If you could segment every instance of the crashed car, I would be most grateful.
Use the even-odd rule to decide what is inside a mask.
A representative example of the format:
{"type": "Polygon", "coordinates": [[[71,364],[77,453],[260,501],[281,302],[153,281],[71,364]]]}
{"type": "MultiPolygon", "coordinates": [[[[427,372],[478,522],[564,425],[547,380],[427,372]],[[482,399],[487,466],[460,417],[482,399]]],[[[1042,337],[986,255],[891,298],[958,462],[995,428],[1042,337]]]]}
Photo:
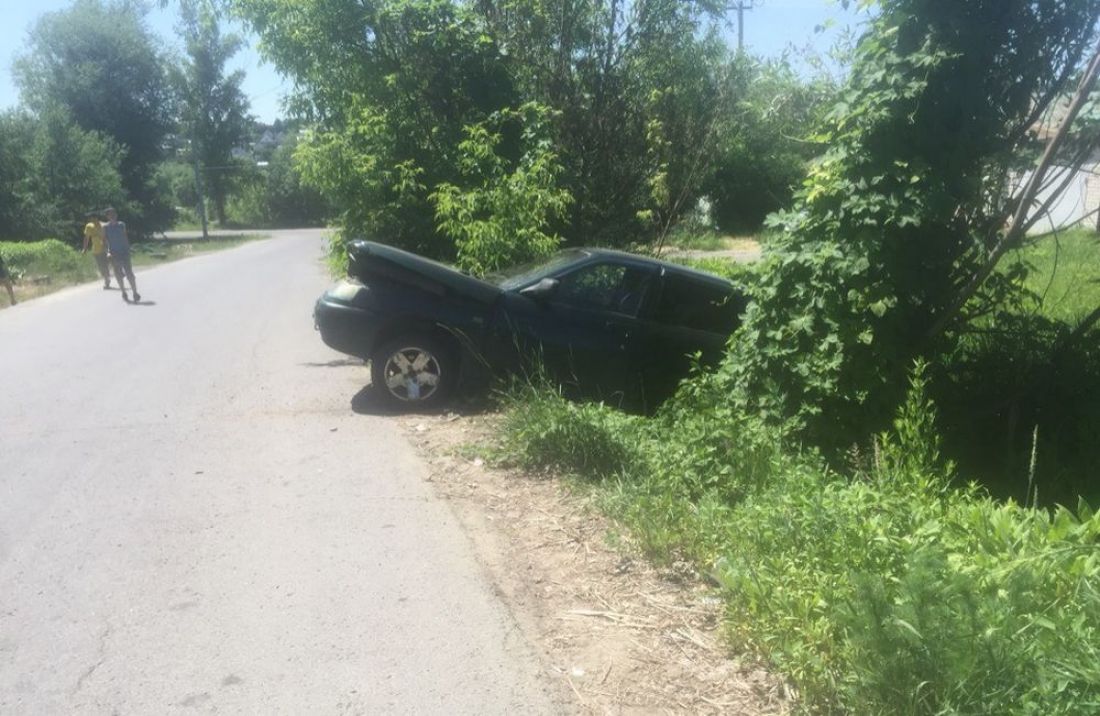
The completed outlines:
{"type": "Polygon", "coordinates": [[[671,263],[617,251],[576,248],[478,280],[445,265],[402,250],[374,242],[356,241],[349,248],[349,276],[321,296],[315,305],[314,320],[324,342],[337,351],[370,361],[372,382],[381,399],[392,407],[421,408],[446,402],[461,383],[476,383],[487,374],[507,374],[536,368],[571,394],[583,395],[632,409],[651,410],[672,393],[696,360],[704,365],[716,363],[745,306],[745,297],[727,280],[671,263]]]}

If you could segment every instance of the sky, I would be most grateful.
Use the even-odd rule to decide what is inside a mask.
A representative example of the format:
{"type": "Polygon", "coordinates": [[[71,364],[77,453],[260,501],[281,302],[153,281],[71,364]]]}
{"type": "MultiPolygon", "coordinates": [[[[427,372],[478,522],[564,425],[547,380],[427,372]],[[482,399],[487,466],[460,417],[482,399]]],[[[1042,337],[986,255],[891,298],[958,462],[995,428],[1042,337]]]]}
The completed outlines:
{"type": "MultiPolygon", "coordinates": [[[[776,56],[792,48],[799,50],[807,48],[824,53],[844,27],[856,27],[861,18],[853,10],[846,11],[834,0],[756,0],[754,9],[745,13],[745,49],[764,56],[776,56]],[[815,27],[831,25],[825,32],[815,32],[815,27]]],[[[0,111],[19,105],[19,94],[11,73],[13,59],[25,52],[29,29],[42,14],[69,8],[72,0],[0,0],[0,15],[6,30],[0,34],[0,111]]],[[[233,29],[246,38],[246,47],[230,62],[229,70],[243,69],[246,74],[243,89],[250,101],[252,113],[261,121],[270,122],[284,115],[281,102],[293,85],[270,64],[263,62],[255,47],[256,38],[237,26],[233,29]]],[[[150,28],[169,48],[183,53],[175,31],[176,3],[170,3],[166,9],[154,9],[146,19],[150,28]]],[[[732,42],[736,41],[735,14],[731,14],[729,31],[732,42]]]]}

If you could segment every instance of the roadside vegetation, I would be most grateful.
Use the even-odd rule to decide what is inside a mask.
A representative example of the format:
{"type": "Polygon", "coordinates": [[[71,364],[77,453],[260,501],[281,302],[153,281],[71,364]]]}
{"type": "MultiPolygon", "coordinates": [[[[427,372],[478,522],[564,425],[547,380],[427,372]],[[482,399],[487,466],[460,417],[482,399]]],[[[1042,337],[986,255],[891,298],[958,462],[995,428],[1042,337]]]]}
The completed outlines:
{"type": "Polygon", "coordinates": [[[309,126],[295,154],[307,185],[317,186],[335,209],[346,238],[373,238],[481,273],[503,263],[545,255],[563,244],[654,247],[707,196],[702,221],[717,232],[743,234],[758,231],[766,214],[785,205],[805,173],[805,163],[822,149],[810,131],[836,88],[828,74],[798,74],[788,59],[760,58],[732,50],[724,40],[725,13],[719,3],[699,2],[625,4],[615,0],[573,5],[555,1],[491,3],[388,0],[368,3],[232,0],[229,5],[257,31],[272,61],[296,81],[298,104],[319,120],[309,126]]]}
{"type": "MultiPolygon", "coordinates": [[[[1070,434],[1037,437],[1032,430],[1012,448],[969,394],[956,396],[958,362],[939,370],[920,362],[911,371],[905,398],[889,427],[851,448],[840,462],[825,459],[819,449],[795,443],[758,416],[748,416],[732,407],[713,408],[713,394],[726,390],[713,375],[697,375],[654,417],[630,415],[605,405],[570,403],[544,383],[507,391],[497,459],[541,471],[549,469],[591,485],[602,507],[623,524],[635,546],[660,564],[686,560],[721,591],[727,603],[727,632],[734,646],[761,655],[794,684],[802,704],[809,712],[919,714],[952,713],[1093,713],[1100,705],[1100,521],[1092,507],[1100,496],[1095,475],[1100,380],[1095,370],[1100,337],[1094,334],[1081,360],[1094,368],[1089,381],[1072,380],[1055,396],[1045,419],[1067,424],[1070,434]],[[955,410],[948,421],[936,409],[942,402],[955,410]],[[969,422],[977,418],[987,424],[985,434],[969,422]]],[[[1008,370],[1025,386],[1027,347],[1001,345],[1001,372],[968,376],[968,388],[996,393],[1008,370]]],[[[751,290],[762,268],[728,263],[727,276],[751,290]]],[[[1098,235],[1080,232],[1063,239],[1086,254],[1098,235]]],[[[1096,270],[1096,264],[1061,263],[1066,273],[1096,270]]],[[[1034,246],[1023,252],[1038,266],[1048,253],[1034,246]]],[[[1056,315],[1065,305],[1055,301],[1041,308],[1056,315]]],[[[695,265],[723,273],[715,259],[695,265]]],[[[1100,290],[1092,289],[1093,306],[1100,305],[1100,290]]]]}

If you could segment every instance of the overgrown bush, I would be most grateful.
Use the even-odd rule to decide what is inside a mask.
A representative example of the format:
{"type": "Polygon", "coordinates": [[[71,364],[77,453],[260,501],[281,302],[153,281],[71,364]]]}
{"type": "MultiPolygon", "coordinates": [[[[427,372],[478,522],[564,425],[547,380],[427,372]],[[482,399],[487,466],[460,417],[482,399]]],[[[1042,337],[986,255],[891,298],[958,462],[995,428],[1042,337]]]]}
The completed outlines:
{"type": "Polygon", "coordinates": [[[689,558],[718,581],[729,605],[728,631],[734,642],[768,659],[797,686],[803,706],[814,712],[906,714],[977,713],[1002,714],[1094,713],[1100,706],[1100,594],[1100,518],[1083,504],[1075,512],[1032,508],[992,500],[976,487],[958,487],[952,467],[942,456],[924,368],[918,368],[891,428],[850,458],[846,473],[832,471],[814,451],[799,449],[786,434],[746,415],[695,410],[700,398],[717,385],[712,377],[696,377],[654,418],[627,417],[593,405],[573,405],[541,392],[517,394],[505,426],[505,448],[527,463],[604,476],[604,505],[629,527],[639,546],[662,559],[689,558]]]}
{"type": "Polygon", "coordinates": [[[943,412],[946,447],[974,479],[980,480],[998,497],[1012,497],[1021,502],[1075,505],[1078,495],[1093,500],[1100,497],[1100,486],[1096,479],[1100,456],[1100,333],[1095,330],[1071,340],[1072,326],[1040,316],[1005,314],[988,321],[978,332],[968,335],[936,378],[935,397],[943,412]]]}
{"type": "MultiPolygon", "coordinates": [[[[725,363],[727,393],[743,412],[780,421],[796,420],[800,436],[837,460],[849,446],[882,429],[905,394],[905,372],[914,358],[944,356],[960,333],[994,310],[1004,310],[1023,288],[1020,273],[986,272],[1001,252],[991,250],[1019,233],[1002,231],[1018,200],[1006,192],[1007,177],[1021,170],[1035,150],[1031,128],[1046,106],[1070,90],[1067,83],[1089,59],[1100,11],[1100,0],[1041,2],[882,0],[856,48],[849,76],[820,132],[829,150],[815,162],[791,209],[772,219],[785,233],[772,243],[763,284],[725,363]]],[[[1073,162],[1069,155],[1082,150],[1068,142],[1059,161],[1073,162]]]]}

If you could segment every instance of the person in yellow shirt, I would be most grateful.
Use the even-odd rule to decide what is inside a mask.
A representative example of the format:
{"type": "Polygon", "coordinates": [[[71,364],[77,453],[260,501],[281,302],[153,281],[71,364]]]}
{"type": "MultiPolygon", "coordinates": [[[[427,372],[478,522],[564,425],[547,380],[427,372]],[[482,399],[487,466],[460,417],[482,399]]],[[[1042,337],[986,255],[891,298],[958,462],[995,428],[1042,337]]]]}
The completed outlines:
{"type": "Polygon", "coordinates": [[[97,213],[90,213],[85,217],[89,220],[84,227],[83,233],[84,237],[82,253],[86,253],[90,246],[99,271],[104,280],[104,290],[110,289],[110,271],[103,229],[97,213]]]}

